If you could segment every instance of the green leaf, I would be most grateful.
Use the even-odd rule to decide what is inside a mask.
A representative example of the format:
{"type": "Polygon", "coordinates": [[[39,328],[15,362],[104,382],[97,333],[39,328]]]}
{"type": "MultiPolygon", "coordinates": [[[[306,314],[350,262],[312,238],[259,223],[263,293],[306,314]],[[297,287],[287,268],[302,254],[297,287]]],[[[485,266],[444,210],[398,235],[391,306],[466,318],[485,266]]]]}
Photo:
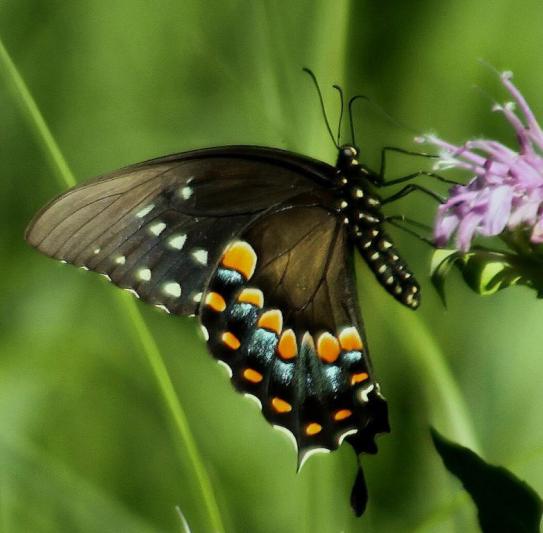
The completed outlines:
{"type": "Polygon", "coordinates": [[[539,533],[543,508],[541,499],[534,490],[503,467],[490,465],[469,449],[446,439],[438,433],[435,429],[431,428],[431,433],[434,445],[441,457],[447,469],[461,481],[465,489],[469,493],[477,508],[479,523],[484,533],[539,533]]]}
{"type": "Polygon", "coordinates": [[[446,308],[446,299],[444,286],[445,284],[445,279],[454,265],[461,257],[461,253],[455,250],[445,249],[437,249],[433,254],[431,261],[430,273],[432,282],[442,300],[442,302],[446,308]]]}
{"type": "Polygon", "coordinates": [[[467,284],[473,291],[480,295],[487,296],[514,285],[525,285],[538,291],[538,295],[543,293],[543,279],[541,274],[543,266],[539,260],[532,256],[527,257],[514,254],[482,249],[476,249],[465,253],[453,250],[436,250],[432,258],[431,267],[431,280],[445,304],[445,292],[444,288],[445,280],[454,266],[458,268],[467,284]]]}
{"type": "Polygon", "coordinates": [[[467,284],[476,292],[481,295],[489,295],[493,294],[499,290],[506,288],[517,283],[522,277],[520,270],[514,259],[514,256],[497,252],[480,250],[463,254],[462,262],[458,265],[467,284]]]}

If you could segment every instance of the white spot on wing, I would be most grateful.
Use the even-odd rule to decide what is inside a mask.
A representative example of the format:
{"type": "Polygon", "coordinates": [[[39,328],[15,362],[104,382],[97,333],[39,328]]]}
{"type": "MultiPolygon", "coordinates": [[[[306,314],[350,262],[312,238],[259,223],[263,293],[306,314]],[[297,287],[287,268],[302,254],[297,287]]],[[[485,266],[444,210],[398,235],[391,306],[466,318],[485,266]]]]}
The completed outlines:
{"type": "Polygon", "coordinates": [[[133,289],[129,288],[125,288],[124,290],[129,293],[133,295],[137,298],[139,299],[140,297],[138,293],[133,289]]]}
{"type": "Polygon", "coordinates": [[[183,247],[185,243],[187,236],[184,234],[177,234],[179,235],[174,235],[168,239],[168,245],[172,248],[177,250],[181,250],[183,247]]]}
{"type": "Polygon", "coordinates": [[[374,384],[370,384],[364,388],[359,389],[359,391],[357,391],[357,396],[360,402],[367,403],[369,400],[368,395],[374,388],[374,384]]]}
{"type": "Polygon", "coordinates": [[[202,334],[205,340],[208,341],[209,339],[209,333],[206,327],[202,325],[200,326],[202,334]]]}
{"type": "Polygon", "coordinates": [[[217,360],[218,365],[225,369],[227,373],[230,378],[234,375],[233,374],[231,367],[225,362],[221,360],[217,360]]]}
{"type": "Polygon", "coordinates": [[[302,453],[299,463],[298,472],[300,471],[303,466],[309,458],[310,457],[318,453],[330,453],[330,450],[329,450],[325,448],[312,448],[302,453]]]}
{"type": "Polygon", "coordinates": [[[184,186],[180,191],[180,193],[182,197],[184,200],[188,200],[193,194],[193,192],[194,192],[192,188],[188,186],[184,186]]]}
{"type": "Polygon", "coordinates": [[[165,312],[169,314],[170,313],[169,309],[165,306],[161,304],[156,304],[155,306],[156,308],[165,312]]]}
{"type": "Polygon", "coordinates": [[[202,293],[201,292],[196,294],[193,297],[193,301],[197,303],[201,302],[202,297],[202,293]]]}
{"type": "Polygon", "coordinates": [[[257,405],[260,410],[262,410],[262,404],[260,400],[254,395],[249,393],[244,393],[243,395],[257,405]]]}
{"type": "Polygon", "coordinates": [[[151,270],[147,268],[143,268],[138,271],[137,276],[140,280],[145,281],[149,281],[151,278],[151,270]]]}
{"type": "Polygon", "coordinates": [[[159,236],[166,227],[166,224],[163,222],[158,222],[153,224],[152,224],[149,229],[150,232],[156,236],[159,236]]]}
{"type": "Polygon", "coordinates": [[[93,252],[95,255],[99,254],[101,249],[98,247],[94,249],[93,252]]]}
{"type": "Polygon", "coordinates": [[[288,440],[292,443],[296,452],[298,452],[298,447],[296,439],[294,435],[291,431],[284,427],[279,425],[273,425],[272,427],[277,430],[283,434],[287,436],[288,440]]]}
{"type": "Polygon", "coordinates": [[[138,218],[143,218],[153,210],[155,206],[154,204],[149,204],[136,213],[135,217],[136,216],[138,218]]]}
{"type": "Polygon", "coordinates": [[[126,257],[121,255],[122,256],[115,257],[117,258],[113,261],[117,264],[120,265],[124,265],[126,262],[126,257]]]}
{"type": "Polygon", "coordinates": [[[169,282],[165,284],[164,283],[163,290],[164,292],[169,295],[177,298],[181,296],[182,291],[181,287],[178,283],[174,282],[169,282]]]}
{"type": "Polygon", "coordinates": [[[201,249],[193,252],[192,251],[192,255],[196,261],[203,265],[207,265],[208,256],[208,252],[205,250],[201,249]]]}
{"type": "Polygon", "coordinates": [[[359,430],[355,428],[346,431],[340,435],[339,434],[338,441],[338,446],[340,446],[343,442],[346,437],[352,435],[356,434],[358,431],[359,430]]]}

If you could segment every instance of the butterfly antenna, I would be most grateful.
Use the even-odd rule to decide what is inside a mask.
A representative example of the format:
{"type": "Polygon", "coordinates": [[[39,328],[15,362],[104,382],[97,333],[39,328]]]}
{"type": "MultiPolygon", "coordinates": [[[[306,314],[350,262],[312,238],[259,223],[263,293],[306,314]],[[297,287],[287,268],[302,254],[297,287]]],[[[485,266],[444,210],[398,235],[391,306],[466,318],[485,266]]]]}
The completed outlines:
{"type": "Polygon", "coordinates": [[[355,138],[355,131],[353,118],[353,114],[352,110],[353,104],[356,100],[361,99],[369,100],[367,96],[363,95],[356,95],[352,97],[351,97],[348,103],[348,109],[350,126],[351,134],[352,145],[355,147],[357,146],[355,138]]]}
{"type": "MultiPolygon", "coordinates": [[[[357,99],[363,99],[367,101],[370,105],[378,111],[390,122],[400,128],[408,131],[412,134],[417,135],[421,134],[417,130],[401,122],[388,113],[383,107],[378,104],[374,102],[368,97],[364,95],[357,95],[352,98],[349,102],[349,109],[351,125],[351,133],[353,133],[354,128],[352,118],[352,103],[357,99]]],[[[353,145],[355,145],[354,140],[353,141],[353,145]]]]}
{"type": "Polygon", "coordinates": [[[336,141],[326,114],[323,97],[317,80],[315,74],[308,68],[304,67],[302,70],[308,74],[312,79],[317,91],[319,98],[323,115],[327,129],[334,145],[339,149],[339,145],[336,141]]]}
{"type": "Polygon", "coordinates": [[[342,89],[339,85],[335,84],[332,87],[338,91],[340,98],[340,113],[338,125],[337,138],[337,143],[335,144],[339,145],[340,143],[341,130],[342,122],[344,111],[344,94],[342,89]]]}

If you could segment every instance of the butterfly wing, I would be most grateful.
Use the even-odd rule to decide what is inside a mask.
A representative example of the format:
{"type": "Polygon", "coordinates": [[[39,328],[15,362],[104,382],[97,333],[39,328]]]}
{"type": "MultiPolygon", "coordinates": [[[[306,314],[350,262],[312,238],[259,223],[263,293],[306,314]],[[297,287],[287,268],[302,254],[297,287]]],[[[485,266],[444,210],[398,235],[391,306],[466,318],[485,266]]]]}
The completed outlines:
{"type": "Polygon", "coordinates": [[[278,150],[253,147],[227,147],[202,150],[164,157],[132,166],[80,185],[64,193],[39,212],[27,229],[26,240],[46,255],[104,275],[117,285],[134,292],[144,301],[166,308],[169,312],[188,315],[197,313],[201,294],[225,244],[251,221],[295,195],[315,188],[315,175],[325,184],[324,170],[329,173],[329,165],[278,150]]]}
{"type": "Polygon", "coordinates": [[[295,437],[301,460],[315,449],[334,450],[347,437],[359,433],[368,444],[358,451],[372,451],[374,434],[388,429],[385,404],[374,381],[364,334],[357,307],[351,247],[344,224],[335,214],[322,206],[328,200],[319,192],[299,196],[268,215],[253,222],[225,247],[217,269],[210,281],[201,309],[201,320],[208,332],[210,351],[231,369],[233,383],[239,391],[255,396],[262,405],[262,412],[269,422],[287,430],[295,437]]]}

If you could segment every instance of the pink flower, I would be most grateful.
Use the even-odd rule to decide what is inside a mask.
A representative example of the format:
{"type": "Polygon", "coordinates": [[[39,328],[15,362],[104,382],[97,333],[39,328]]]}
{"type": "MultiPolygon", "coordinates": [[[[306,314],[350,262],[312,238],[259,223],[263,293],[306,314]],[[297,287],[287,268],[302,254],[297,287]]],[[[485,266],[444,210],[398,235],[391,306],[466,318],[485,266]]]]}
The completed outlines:
{"type": "Polygon", "coordinates": [[[543,133],[526,101],[511,81],[511,72],[503,72],[500,77],[503,84],[511,95],[514,102],[494,106],[492,110],[502,112],[515,131],[519,150],[515,151],[499,142],[491,140],[471,140],[458,147],[448,143],[433,135],[428,135],[418,141],[433,144],[440,149],[439,159],[433,169],[440,170],[455,168],[470,172],[474,176],[467,184],[452,187],[447,201],[439,207],[433,237],[438,246],[445,246],[454,235],[456,249],[467,251],[476,235],[489,236],[499,235],[505,230],[525,229],[529,231],[531,243],[543,243],[543,133]],[[514,111],[518,105],[519,115],[514,111]]]}

